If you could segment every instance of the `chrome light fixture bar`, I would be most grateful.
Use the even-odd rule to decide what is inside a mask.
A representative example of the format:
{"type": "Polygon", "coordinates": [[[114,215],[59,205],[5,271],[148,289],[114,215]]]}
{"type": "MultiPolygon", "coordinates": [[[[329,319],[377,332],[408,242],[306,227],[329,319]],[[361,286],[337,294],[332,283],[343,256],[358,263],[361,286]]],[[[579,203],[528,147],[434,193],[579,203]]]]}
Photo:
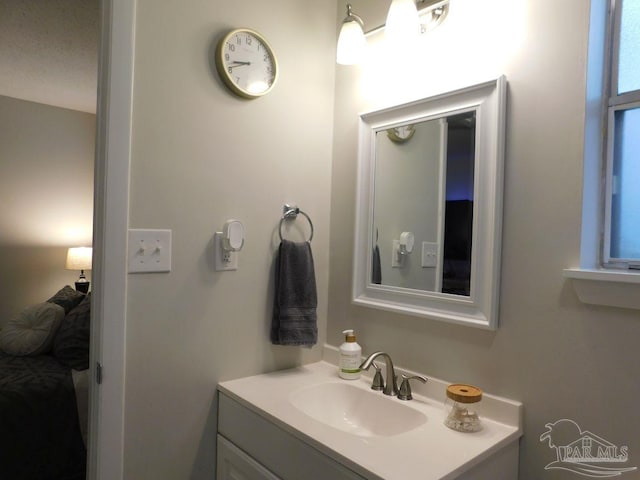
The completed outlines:
{"type": "Polygon", "coordinates": [[[418,14],[420,18],[421,28],[421,33],[426,33],[434,29],[444,21],[449,12],[449,4],[450,0],[418,0],[417,3],[418,14]]]}

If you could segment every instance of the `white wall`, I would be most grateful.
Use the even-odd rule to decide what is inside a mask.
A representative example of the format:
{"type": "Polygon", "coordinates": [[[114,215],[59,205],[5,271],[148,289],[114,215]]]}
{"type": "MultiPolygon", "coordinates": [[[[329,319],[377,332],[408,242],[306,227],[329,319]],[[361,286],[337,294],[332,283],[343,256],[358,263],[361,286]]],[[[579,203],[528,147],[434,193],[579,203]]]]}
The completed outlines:
{"type": "MultiPolygon", "coordinates": [[[[579,265],[585,81],[589,9],[588,1],[454,0],[448,20],[412,54],[415,61],[401,68],[397,57],[384,60],[378,40],[371,37],[377,60],[361,67],[337,67],[334,133],[331,209],[330,276],[328,343],[339,345],[344,328],[355,328],[364,354],[383,349],[392,355],[396,364],[451,381],[477,384],[489,392],[522,401],[525,407],[524,437],[521,443],[520,480],[565,479],[568,473],[545,471],[543,467],[555,459],[555,452],[538,440],[548,423],[565,417],[617,445],[628,445],[630,454],[629,466],[640,465],[640,417],[634,413],[640,388],[637,377],[640,319],[637,311],[581,305],[562,269],[579,265]],[[490,332],[352,306],[350,296],[354,212],[358,113],[483,80],[505,73],[509,83],[506,152],[500,329],[490,332]]],[[[352,7],[367,22],[367,2],[355,0],[352,7]]],[[[636,471],[625,478],[636,478],[636,471]]]]}
{"type": "Polygon", "coordinates": [[[80,273],[65,270],[66,248],[74,246],[91,245],[92,235],[95,115],[7,97],[0,95],[0,277],[2,284],[0,295],[0,325],[28,305],[44,301],[66,284],[72,285],[80,273]]]}
{"type": "MultiPolygon", "coordinates": [[[[172,271],[166,274],[130,275],[128,281],[125,422],[125,479],[212,479],[215,465],[215,388],[218,381],[320,360],[320,346],[310,350],[293,347],[273,347],[269,342],[273,280],[273,257],[279,241],[277,230],[284,202],[296,203],[312,217],[315,227],[313,245],[319,301],[318,308],[319,346],[325,341],[328,289],[330,195],[336,13],[334,3],[308,0],[276,0],[267,2],[139,0],[137,10],[131,184],[130,227],[135,228],[167,228],[173,230],[172,271]],[[281,74],[275,89],[267,96],[250,102],[232,96],[219,80],[212,63],[216,42],[232,27],[250,27],[264,34],[277,54],[281,74]],[[238,271],[214,272],[212,238],[228,218],[239,218],[245,225],[247,239],[239,257],[238,271]]],[[[298,222],[306,236],[308,228],[302,218],[298,222]]],[[[293,229],[288,238],[300,238],[293,229]]]]}

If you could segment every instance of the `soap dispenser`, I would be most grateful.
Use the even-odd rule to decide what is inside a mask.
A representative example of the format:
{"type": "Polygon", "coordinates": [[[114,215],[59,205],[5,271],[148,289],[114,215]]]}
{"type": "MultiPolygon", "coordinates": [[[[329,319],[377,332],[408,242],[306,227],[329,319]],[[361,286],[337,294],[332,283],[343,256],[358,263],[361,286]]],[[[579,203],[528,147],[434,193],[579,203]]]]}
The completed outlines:
{"type": "Polygon", "coordinates": [[[354,330],[349,329],[342,332],[345,336],[345,342],[340,345],[339,352],[339,376],[344,379],[353,380],[360,378],[361,371],[359,367],[362,361],[362,350],[360,346],[356,341],[354,330]]]}

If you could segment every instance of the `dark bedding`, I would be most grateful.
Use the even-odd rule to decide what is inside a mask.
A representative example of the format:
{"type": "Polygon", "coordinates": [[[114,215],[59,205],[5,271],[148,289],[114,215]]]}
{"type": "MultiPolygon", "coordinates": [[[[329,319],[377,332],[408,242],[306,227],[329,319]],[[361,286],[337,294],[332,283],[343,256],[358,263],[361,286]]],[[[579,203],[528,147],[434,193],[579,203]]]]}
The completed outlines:
{"type": "Polygon", "coordinates": [[[0,353],[0,479],[13,480],[78,480],[85,479],[86,451],[81,434],[71,370],[51,355],[43,355],[32,357],[15,357],[0,353]]]}

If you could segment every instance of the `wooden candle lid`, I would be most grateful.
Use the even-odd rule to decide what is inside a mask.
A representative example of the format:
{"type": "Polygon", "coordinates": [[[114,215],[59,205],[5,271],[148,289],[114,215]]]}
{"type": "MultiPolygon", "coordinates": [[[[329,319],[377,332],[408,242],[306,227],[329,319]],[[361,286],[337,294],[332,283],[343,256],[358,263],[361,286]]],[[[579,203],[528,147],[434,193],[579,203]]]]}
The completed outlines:
{"type": "Polygon", "coordinates": [[[479,402],[482,398],[482,390],[479,388],[471,385],[463,384],[452,384],[447,387],[446,393],[448,398],[457,402],[462,403],[474,403],[479,402]]]}

